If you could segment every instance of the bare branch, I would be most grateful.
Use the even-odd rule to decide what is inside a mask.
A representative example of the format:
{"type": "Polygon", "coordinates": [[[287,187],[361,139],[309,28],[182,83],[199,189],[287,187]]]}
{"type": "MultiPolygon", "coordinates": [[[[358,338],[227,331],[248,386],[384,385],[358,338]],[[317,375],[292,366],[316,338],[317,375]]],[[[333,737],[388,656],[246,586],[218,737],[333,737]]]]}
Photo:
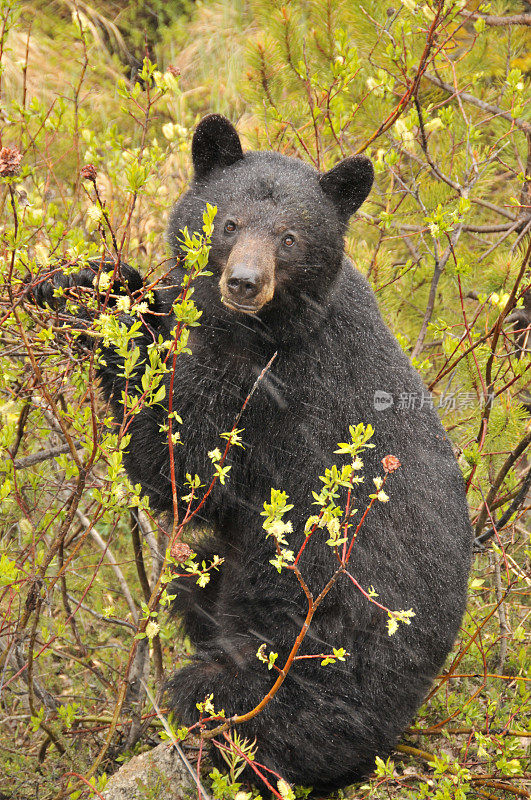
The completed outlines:
{"type": "Polygon", "coordinates": [[[509,111],[505,111],[498,107],[480,100],[467,92],[461,91],[441,80],[437,77],[426,72],[424,75],[430,82],[442,89],[453,95],[458,95],[463,100],[473,105],[494,116],[499,116],[509,121],[528,135],[531,135],[531,124],[519,117],[513,118],[509,111]]]}
{"type": "Polygon", "coordinates": [[[503,216],[504,216],[512,221],[516,221],[516,216],[509,211],[481,198],[474,198],[470,198],[471,202],[481,206],[489,209],[503,216]]]}
{"type": "MultiPolygon", "coordinates": [[[[38,451],[35,453],[23,458],[14,461],[14,465],[16,469],[24,469],[33,465],[53,458],[60,455],[65,454],[70,452],[70,446],[65,444],[38,451]]],[[[84,449],[79,445],[75,448],[78,450],[84,449]]]]}
{"type": "Polygon", "coordinates": [[[529,26],[531,25],[531,13],[525,13],[517,15],[498,16],[465,11],[460,11],[461,15],[473,20],[483,20],[486,25],[503,27],[516,25],[529,26]]]}

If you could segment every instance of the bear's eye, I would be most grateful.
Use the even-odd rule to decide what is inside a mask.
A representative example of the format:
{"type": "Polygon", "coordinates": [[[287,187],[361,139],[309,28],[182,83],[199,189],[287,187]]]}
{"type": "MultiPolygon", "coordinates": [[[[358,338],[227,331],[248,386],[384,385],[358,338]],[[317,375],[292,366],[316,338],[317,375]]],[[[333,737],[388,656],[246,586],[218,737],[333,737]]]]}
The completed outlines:
{"type": "Polygon", "coordinates": [[[288,248],[291,248],[295,243],[295,238],[292,234],[288,234],[284,236],[283,241],[283,245],[288,248]]]}
{"type": "Polygon", "coordinates": [[[227,220],[224,227],[224,231],[227,233],[232,233],[236,231],[237,226],[235,222],[231,220],[227,220]]]}

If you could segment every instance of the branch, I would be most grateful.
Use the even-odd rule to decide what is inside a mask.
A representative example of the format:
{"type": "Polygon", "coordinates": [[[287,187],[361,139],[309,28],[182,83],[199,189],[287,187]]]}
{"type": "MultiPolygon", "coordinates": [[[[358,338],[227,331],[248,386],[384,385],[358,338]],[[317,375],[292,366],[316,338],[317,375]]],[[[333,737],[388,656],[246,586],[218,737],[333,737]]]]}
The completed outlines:
{"type": "Polygon", "coordinates": [[[90,520],[80,511],[76,509],[76,515],[81,522],[85,526],[110,565],[116,577],[128,606],[134,622],[136,623],[138,619],[138,612],[127,583],[121,570],[115,558],[108,545],[96,530],[90,520]]]}
{"type": "MultiPolygon", "coordinates": [[[[530,795],[526,790],[517,788],[507,783],[493,780],[489,777],[485,776],[474,776],[470,778],[471,782],[507,791],[516,795],[527,799],[530,795]]],[[[424,750],[404,744],[399,744],[394,748],[398,751],[407,755],[423,759],[429,763],[436,763],[436,759],[434,755],[424,750]]],[[[451,774],[456,774],[456,765],[451,765],[449,769],[451,774]]]]}
{"type": "MultiPolygon", "coordinates": [[[[515,222],[517,226],[528,224],[531,220],[531,215],[522,216],[516,219],[511,215],[511,222],[499,224],[481,225],[467,224],[463,224],[462,229],[463,232],[469,232],[486,234],[495,233],[502,233],[508,231],[512,232],[515,228],[515,222]]],[[[400,232],[417,233],[423,233],[428,230],[427,225],[417,225],[399,222],[395,225],[400,232]]],[[[371,215],[364,211],[358,211],[357,216],[378,227],[381,223],[377,216],[371,215]]],[[[503,209],[498,209],[491,204],[487,205],[501,214],[505,215],[503,209]]],[[[475,202],[484,205],[477,198],[469,198],[471,202],[475,202]]]]}
{"type": "MultiPolygon", "coordinates": [[[[0,638],[0,651],[5,652],[7,664],[11,664],[14,673],[28,685],[28,679],[25,665],[26,663],[25,659],[20,652],[20,646],[9,642],[5,639],[0,638]]],[[[48,690],[43,687],[33,675],[33,688],[36,695],[47,709],[56,710],[60,703],[48,690]]]]}
{"type": "MultiPolygon", "coordinates": [[[[438,285],[449,258],[455,247],[463,229],[463,223],[460,223],[454,230],[449,240],[449,245],[440,260],[436,255],[434,271],[430,286],[428,301],[421,328],[415,345],[411,353],[410,359],[417,358],[423,348],[427,331],[434,309],[438,285]]],[[[460,193],[462,197],[468,197],[469,186],[465,189],[462,189],[460,193]]]]}
{"type": "MultiPolygon", "coordinates": [[[[206,800],[210,800],[210,797],[204,788],[198,776],[196,775],[182,749],[172,729],[168,724],[166,719],[158,705],[148,685],[143,682],[145,691],[152,705],[155,712],[165,731],[187,772],[198,789],[199,798],[203,797],[206,800]]],[[[155,755],[155,751],[151,751],[151,755],[155,755]]]]}
{"type": "Polygon", "coordinates": [[[421,56],[417,70],[413,80],[408,83],[408,88],[394,109],[380,125],[376,131],[355,151],[355,154],[359,154],[365,151],[367,147],[381,135],[391,128],[394,123],[401,115],[411,98],[416,92],[423,76],[427,75],[426,70],[428,65],[428,61],[434,42],[436,35],[436,30],[441,18],[442,5],[440,4],[434,18],[427,35],[424,50],[421,56]]]}
{"type": "Polygon", "coordinates": [[[519,117],[513,118],[509,111],[505,111],[498,107],[485,102],[466,92],[457,89],[453,86],[444,82],[437,77],[426,72],[423,76],[435,85],[453,95],[458,95],[463,100],[473,105],[494,116],[500,116],[512,123],[528,135],[531,135],[531,124],[519,117]]]}
{"type": "Polygon", "coordinates": [[[465,17],[474,20],[483,20],[487,25],[500,27],[516,25],[531,26],[531,13],[525,13],[517,15],[505,16],[498,16],[465,11],[461,11],[460,14],[465,17]]]}
{"type": "Polygon", "coordinates": [[[481,198],[474,198],[470,198],[471,202],[475,203],[491,210],[513,221],[516,221],[516,216],[509,211],[481,198]]]}
{"type": "MultiPolygon", "coordinates": [[[[70,452],[70,446],[65,444],[38,451],[26,457],[16,460],[13,462],[16,469],[23,469],[33,465],[70,452]]],[[[76,449],[82,450],[84,446],[76,445],[76,449]]]]}
{"type": "MultiPolygon", "coordinates": [[[[514,307],[516,303],[516,296],[519,290],[520,284],[528,267],[529,261],[531,257],[531,242],[530,242],[520,268],[520,270],[512,288],[510,295],[504,308],[501,312],[494,326],[491,344],[491,352],[486,364],[485,371],[485,381],[487,388],[487,397],[491,395],[496,378],[492,379],[492,372],[494,361],[496,357],[496,348],[505,318],[514,307]]],[[[490,416],[492,405],[491,403],[486,403],[476,441],[480,446],[480,450],[482,448],[490,416]]],[[[470,481],[474,473],[476,467],[474,467],[469,480],[470,481]]]]}
{"type": "Polygon", "coordinates": [[[522,484],[518,493],[502,516],[494,526],[475,538],[474,544],[480,549],[490,538],[503,529],[503,528],[509,521],[512,516],[518,509],[521,503],[525,500],[531,484],[531,468],[527,474],[522,484]]]}
{"type": "Polygon", "coordinates": [[[106,616],[98,612],[94,609],[82,602],[78,600],[73,596],[67,592],[68,599],[75,604],[97,618],[107,623],[110,623],[126,627],[136,632],[137,630],[137,626],[125,620],[124,620],[111,616],[106,616]]]}

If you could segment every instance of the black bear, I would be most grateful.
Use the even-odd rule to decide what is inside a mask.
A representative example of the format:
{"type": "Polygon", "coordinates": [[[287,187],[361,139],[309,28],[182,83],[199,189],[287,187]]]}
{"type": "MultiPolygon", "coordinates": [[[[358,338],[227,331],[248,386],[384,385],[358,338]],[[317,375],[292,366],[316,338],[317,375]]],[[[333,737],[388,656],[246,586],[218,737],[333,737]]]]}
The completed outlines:
{"type": "MultiPolygon", "coordinates": [[[[365,598],[345,575],[338,580],[318,610],[298,655],[317,656],[341,647],[350,655],[323,668],[318,657],[296,660],[280,690],[258,715],[240,726],[239,733],[257,744],[256,761],[289,781],[326,792],[356,781],[373,770],[376,756],[386,757],[421,703],[453,644],[464,609],[472,541],[463,482],[451,448],[418,376],[383,321],[369,285],[344,254],[344,234],[350,217],[367,197],[373,181],[373,168],[364,156],[347,157],[324,175],[298,160],[272,152],[243,152],[236,129],[224,117],[212,114],[201,121],[192,139],[193,181],[171,212],[168,237],[176,259],[174,284],[180,285],[179,230],[200,230],[206,202],[218,207],[208,267],[213,276],[197,281],[194,299],[203,316],[191,339],[192,354],[177,359],[172,408],[182,417],[181,444],[174,449],[176,476],[181,487],[187,472],[206,478],[213,472],[208,452],[219,444],[219,433],[230,430],[254,382],[275,352],[277,357],[252,396],[240,422],[244,447],[230,450],[231,471],[225,485],[217,484],[201,511],[212,535],[199,549],[199,558],[221,555],[225,562],[204,590],[182,578],[175,603],[197,651],[193,661],[174,675],[169,684],[170,704],[179,720],[189,725],[198,719],[196,703],[213,693],[215,707],[230,716],[250,710],[267,694],[278,674],[256,657],[259,646],[279,654],[277,664],[282,664],[303,624],[308,602],[292,570],[276,571],[269,563],[275,548],[264,532],[260,515],[273,487],[286,491],[292,504],[289,546],[297,553],[305,539],[304,525],[314,511],[312,494],[352,424],[372,424],[374,448],[363,453],[365,482],[356,487],[357,505],[364,509],[375,476],[382,475],[381,457],[393,453],[402,465],[386,486],[391,501],[375,503],[360,530],[351,556],[350,571],[362,588],[374,587],[382,604],[392,609],[413,609],[415,617],[389,636],[386,613],[365,598]],[[403,410],[397,401],[401,394],[420,401],[403,410]]],[[[167,418],[167,409],[146,408],[133,419],[125,464],[132,481],[141,483],[155,510],[172,511],[167,434],[161,429],[167,418]]],[[[311,592],[319,593],[337,567],[337,559],[322,535],[310,538],[298,564],[311,592]]],[[[176,289],[158,292],[137,344],[145,354],[157,331],[169,332],[176,289]]],[[[100,373],[103,390],[120,420],[123,382],[119,359],[112,347],[105,349],[100,373]]],[[[135,289],[142,285],[137,272],[127,267],[125,277],[135,289]]],[[[92,284],[81,275],[73,282],[92,284]]]]}

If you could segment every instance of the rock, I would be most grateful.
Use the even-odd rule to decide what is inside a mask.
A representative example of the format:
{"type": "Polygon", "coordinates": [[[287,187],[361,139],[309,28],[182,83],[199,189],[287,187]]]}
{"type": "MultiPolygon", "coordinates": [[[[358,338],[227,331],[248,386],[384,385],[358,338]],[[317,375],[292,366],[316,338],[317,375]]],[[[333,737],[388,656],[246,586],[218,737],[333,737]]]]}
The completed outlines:
{"type": "Polygon", "coordinates": [[[134,757],[120,768],[109,780],[103,795],[106,800],[146,800],[153,797],[163,797],[167,800],[190,800],[190,796],[197,796],[197,786],[176,750],[169,743],[162,743],[151,750],[134,757]]]}

